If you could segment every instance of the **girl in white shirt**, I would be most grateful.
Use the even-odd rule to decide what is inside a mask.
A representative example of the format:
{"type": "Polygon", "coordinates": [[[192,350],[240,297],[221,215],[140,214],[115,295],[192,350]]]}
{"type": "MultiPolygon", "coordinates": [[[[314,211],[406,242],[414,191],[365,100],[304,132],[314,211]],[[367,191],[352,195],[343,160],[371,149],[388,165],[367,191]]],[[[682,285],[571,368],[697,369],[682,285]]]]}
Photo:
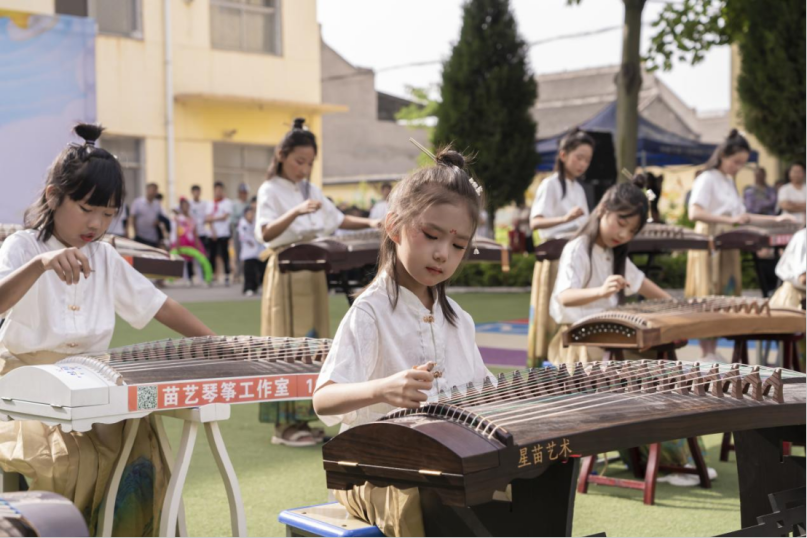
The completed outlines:
{"type": "MultiPolygon", "coordinates": [[[[327,425],[342,423],[342,430],[375,420],[397,407],[415,408],[450,392],[452,386],[463,387],[469,382],[479,383],[490,375],[475,343],[475,330],[472,318],[446,295],[446,284],[466,256],[478,223],[481,190],[464,169],[464,158],[458,153],[445,149],[436,156],[436,165],[418,170],[397,185],[391,195],[379,260],[379,275],[357,299],[339,326],[332,348],[321,370],[313,400],[316,411],[327,425]]],[[[422,536],[424,532],[417,489],[376,488],[369,483],[349,491],[336,491],[337,499],[357,517],[367,518],[387,535],[422,536]]]]}
{"type": "MultiPolygon", "coordinates": [[[[588,168],[594,153],[594,139],[582,130],[576,128],[561,140],[555,164],[555,174],[544,179],[539,186],[530,213],[530,225],[533,230],[539,230],[542,240],[571,237],[586,223],[589,213],[585,191],[579,181],[588,168]]],[[[527,354],[528,367],[540,367],[548,357],[549,342],[557,334],[557,325],[549,315],[549,303],[558,268],[558,260],[545,260],[535,262],[531,291],[527,354]]]]}
{"type": "Polygon", "coordinates": [[[782,285],[778,288],[771,298],[770,302],[771,306],[782,307],[801,308],[805,299],[805,285],[807,281],[807,229],[803,229],[793,235],[777,265],[775,271],[778,278],[782,281],[782,285]]]}
{"type": "MultiPolygon", "coordinates": [[[[326,338],[330,336],[327,282],[325,272],[299,271],[280,273],[277,256],[280,250],[288,245],[330,235],[337,229],[358,229],[378,226],[379,221],[342,214],[317,186],[308,181],[317,153],[316,135],[304,128],[304,119],[296,118],[292,129],[277,146],[266,180],[259,189],[255,225],[255,237],[269,248],[261,256],[267,263],[264,281],[261,314],[261,335],[273,336],[326,338]]],[[[260,421],[275,424],[272,443],[295,447],[310,446],[322,441],[323,431],[310,429],[307,423],[317,418],[309,401],[279,403],[264,403],[260,405],[260,421]]]]}
{"type": "MultiPolygon", "coordinates": [[[[697,176],[690,195],[688,209],[689,218],[696,222],[695,232],[713,236],[731,229],[734,225],[771,223],[793,220],[789,215],[777,217],[748,213],[734,183],[734,177],[747,163],[751,150],[747,141],[736,129],[732,129],[727,138],[719,145],[706,165],[706,170],[697,176]]],[[[708,251],[688,251],[685,293],[686,297],[699,297],[711,295],[742,295],[741,257],[739,250],[717,250],[712,252],[708,251]]],[[[704,359],[722,361],[716,352],[716,339],[699,341],[704,359]]]]}
{"type": "Polygon", "coordinates": [[[788,182],[781,186],[777,193],[777,205],[782,211],[785,214],[791,215],[798,222],[805,224],[805,208],[807,200],[807,188],[805,188],[805,170],[804,163],[798,162],[794,162],[787,169],[785,176],[788,182]]]}
{"type": "Polygon", "coordinates": [[[669,295],[646,277],[628,258],[628,244],[646,223],[649,207],[648,199],[642,188],[645,184],[644,177],[640,175],[635,177],[633,183],[620,183],[608,189],[586,224],[565,247],[560,260],[557,278],[550,302],[550,312],[560,329],[549,345],[550,360],[556,364],[565,363],[569,366],[602,358],[602,351],[586,346],[571,346],[563,348],[561,334],[570,325],[585,317],[617,306],[625,296],[638,293],[649,299],[669,299],[669,295]]]}
{"type": "MultiPolygon", "coordinates": [[[[122,207],[124,182],[121,166],[112,154],[94,146],[102,131],[98,126],[79,124],[74,130],[86,143],[69,145],[54,161],[39,200],[26,212],[26,229],[7,238],[0,249],[0,311],[6,319],[0,331],[0,353],[3,374],[23,365],[50,364],[70,355],[107,350],[113,334],[116,314],[136,328],[143,328],[152,318],[188,337],[214,334],[200,321],[133,269],[109,244],[99,241],[122,207]]],[[[0,424],[0,467],[6,472],[18,472],[27,478],[31,488],[53,491],[73,501],[86,518],[90,531],[94,533],[98,511],[114,462],[120,450],[124,424],[97,425],[88,433],[67,433],[36,421],[15,421],[0,424]]],[[[169,473],[159,452],[157,437],[147,421],[142,421],[120,490],[137,492],[118,502],[114,530],[119,535],[142,535],[159,516],[169,473]],[[149,477],[149,483],[138,483],[142,477],[149,477]]]]}

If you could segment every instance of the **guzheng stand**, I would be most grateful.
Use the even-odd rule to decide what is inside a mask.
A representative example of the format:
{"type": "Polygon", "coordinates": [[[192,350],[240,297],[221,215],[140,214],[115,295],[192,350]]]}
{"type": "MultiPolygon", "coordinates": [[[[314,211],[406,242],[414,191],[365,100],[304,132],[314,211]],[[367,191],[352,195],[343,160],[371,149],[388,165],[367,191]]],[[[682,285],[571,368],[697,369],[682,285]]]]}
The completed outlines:
{"type": "MultiPolygon", "coordinates": [[[[247,536],[246,519],[239,485],[219,428],[219,421],[230,419],[230,404],[211,404],[200,407],[156,412],[149,417],[157,433],[161,449],[169,468],[170,478],[161,514],[159,535],[165,537],[188,536],[185,520],[182,494],[197,437],[199,425],[203,424],[211,450],[215,459],[224,483],[228,498],[233,536],[247,536]],[[183,420],[183,431],[176,459],[173,458],[169,441],[162,423],[162,415],[183,420]]],[[[128,419],[124,431],[124,445],[111,478],[101,514],[101,536],[111,536],[115,502],[122,475],[131,452],[141,419],[128,419]]]]}

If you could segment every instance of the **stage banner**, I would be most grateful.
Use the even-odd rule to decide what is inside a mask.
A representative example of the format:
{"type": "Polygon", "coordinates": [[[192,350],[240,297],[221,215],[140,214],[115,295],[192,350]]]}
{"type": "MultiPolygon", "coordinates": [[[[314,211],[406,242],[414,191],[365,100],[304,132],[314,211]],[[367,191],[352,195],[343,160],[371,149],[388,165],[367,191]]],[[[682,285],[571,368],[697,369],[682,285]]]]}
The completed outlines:
{"type": "Polygon", "coordinates": [[[68,142],[77,140],[69,134],[75,122],[96,122],[95,40],[96,24],[95,19],[60,15],[37,15],[0,9],[0,223],[22,223],[24,210],[32,203],[43,185],[46,171],[55,157],[68,142]]]}

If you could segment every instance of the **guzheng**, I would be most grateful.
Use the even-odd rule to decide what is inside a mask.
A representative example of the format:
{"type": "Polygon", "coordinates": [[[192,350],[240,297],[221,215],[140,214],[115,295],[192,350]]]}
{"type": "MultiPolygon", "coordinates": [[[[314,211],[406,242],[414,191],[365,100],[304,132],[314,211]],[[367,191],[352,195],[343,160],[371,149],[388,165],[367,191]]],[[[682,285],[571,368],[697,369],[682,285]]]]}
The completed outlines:
{"type": "Polygon", "coordinates": [[[0,536],[17,537],[50,537],[61,536],[70,537],[89,536],[86,524],[81,514],[72,502],[57,494],[45,491],[27,491],[25,492],[8,492],[0,493],[0,536]]]}
{"type": "Polygon", "coordinates": [[[803,438],[805,419],[805,374],[765,367],[642,360],[577,364],[572,371],[565,367],[521,370],[480,384],[453,389],[451,393],[418,408],[394,411],[378,421],[351,428],[324,445],[323,454],[328,488],[345,489],[368,481],[377,486],[419,487],[427,535],[515,535],[548,536],[570,535],[577,457],[659,442],[721,432],[797,426],[803,438]],[[510,485],[510,501],[502,501],[498,493],[510,485]]]}
{"type": "Polygon", "coordinates": [[[38,420],[51,425],[60,425],[64,431],[87,431],[95,423],[112,423],[145,416],[152,412],[196,407],[217,403],[231,404],[311,398],[318,373],[330,347],[330,341],[321,339],[230,336],[224,337],[201,337],[159,341],[114,349],[104,353],[92,353],[70,357],[53,364],[20,367],[0,378],[0,420],[38,420]]]}
{"type": "Polygon", "coordinates": [[[764,226],[740,226],[732,230],[725,232],[714,237],[714,245],[716,249],[737,249],[748,252],[755,252],[761,249],[775,247],[785,247],[795,233],[802,229],[805,225],[797,223],[777,223],[764,226]]]}
{"type": "Polygon", "coordinates": [[[796,334],[805,332],[805,311],[785,308],[771,308],[767,299],[717,296],[682,300],[652,300],[629,304],[584,318],[571,326],[563,335],[564,345],[593,345],[611,348],[645,349],[688,339],[759,335],[796,334]]]}
{"type": "MultiPolygon", "coordinates": [[[[279,253],[279,264],[282,272],[302,270],[336,272],[359,268],[377,263],[381,239],[381,230],[369,229],[344,235],[324,237],[311,241],[292,244],[279,253]]],[[[497,262],[509,267],[509,249],[490,239],[475,237],[470,247],[469,262],[497,262]]]]}
{"type": "MultiPolygon", "coordinates": [[[[710,248],[711,244],[709,236],[697,233],[690,229],[681,226],[664,224],[648,223],[642,230],[629,244],[628,248],[630,254],[651,254],[690,250],[706,250],[710,248]]],[[[559,238],[544,242],[536,247],[536,257],[538,261],[559,259],[569,238],[559,238]]]]}
{"type": "MultiPolygon", "coordinates": [[[[181,278],[184,273],[184,260],[173,256],[167,252],[129,239],[107,234],[101,239],[111,244],[136,270],[147,276],[155,278],[181,278]]],[[[22,225],[10,224],[0,224],[0,244],[10,235],[23,229],[22,225]]]]}

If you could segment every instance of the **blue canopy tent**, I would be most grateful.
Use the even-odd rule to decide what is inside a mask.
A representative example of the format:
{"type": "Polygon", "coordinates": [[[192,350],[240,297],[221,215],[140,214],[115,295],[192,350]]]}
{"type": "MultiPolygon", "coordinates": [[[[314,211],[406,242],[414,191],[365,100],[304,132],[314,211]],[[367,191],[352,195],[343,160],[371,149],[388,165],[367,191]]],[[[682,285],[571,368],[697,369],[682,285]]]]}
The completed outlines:
{"type": "MultiPolygon", "coordinates": [[[[692,165],[706,163],[716,146],[699,142],[668,131],[640,116],[638,128],[637,165],[644,166],[692,165]]],[[[616,102],[612,102],[579,127],[585,131],[609,133],[615,138],[616,132],[616,102]]],[[[549,171],[553,168],[560,140],[567,133],[562,133],[555,136],[537,141],[536,148],[541,158],[537,171],[549,171]]],[[[749,160],[755,163],[758,159],[758,152],[752,152],[749,160]]]]}

